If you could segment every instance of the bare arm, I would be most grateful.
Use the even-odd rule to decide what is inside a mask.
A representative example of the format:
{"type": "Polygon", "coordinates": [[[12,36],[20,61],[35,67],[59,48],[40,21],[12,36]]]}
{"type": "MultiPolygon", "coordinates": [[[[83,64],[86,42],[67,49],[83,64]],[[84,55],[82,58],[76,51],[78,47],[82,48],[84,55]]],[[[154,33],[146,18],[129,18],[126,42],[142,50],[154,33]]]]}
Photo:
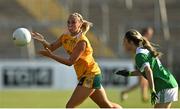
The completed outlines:
{"type": "Polygon", "coordinates": [[[145,72],[149,85],[151,93],[151,104],[153,105],[157,103],[157,99],[159,99],[157,94],[156,94],[154,82],[153,74],[152,69],[148,66],[147,66],[144,68],[145,72]]]}
{"type": "Polygon", "coordinates": [[[62,44],[60,41],[60,38],[58,38],[55,42],[51,43],[50,43],[45,40],[42,42],[43,46],[46,47],[53,52],[54,51],[63,45],[62,44]]]}
{"type": "Polygon", "coordinates": [[[54,51],[58,48],[62,46],[62,44],[60,40],[61,40],[61,37],[58,38],[55,42],[51,43],[47,42],[44,37],[44,36],[39,33],[35,32],[30,33],[32,34],[32,38],[38,41],[42,44],[43,44],[44,48],[48,48],[49,50],[54,51]]]}
{"type": "Polygon", "coordinates": [[[123,70],[119,70],[115,71],[115,74],[125,76],[125,77],[130,76],[142,76],[140,72],[138,70],[132,71],[132,72],[125,69],[123,70]]]}
{"type": "Polygon", "coordinates": [[[85,50],[86,46],[86,42],[82,41],[78,42],[75,48],[74,48],[72,53],[68,59],[66,59],[58,55],[58,56],[54,54],[49,50],[48,49],[41,51],[40,50],[40,54],[41,54],[48,57],[53,59],[63,64],[70,66],[72,65],[78,60],[85,50]]]}
{"type": "Polygon", "coordinates": [[[132,71],[130,75],[131,76],[142,76],[140,71],[136,70],[134,71],[132,71]]]}
{"type": "Polygon", "coordinates": [[[146,66],[144,70],[145,70],[145,73],[150,87],[151,91],[155,91],[154,81],[153,77],[153,73],[150,67],[148,66],[146,66]]]}

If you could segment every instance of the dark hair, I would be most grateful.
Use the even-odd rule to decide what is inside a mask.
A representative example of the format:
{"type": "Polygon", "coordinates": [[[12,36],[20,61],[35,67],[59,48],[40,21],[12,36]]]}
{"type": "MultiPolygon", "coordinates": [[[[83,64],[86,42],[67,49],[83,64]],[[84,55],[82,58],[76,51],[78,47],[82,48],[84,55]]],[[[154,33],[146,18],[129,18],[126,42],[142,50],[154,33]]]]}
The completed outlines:
{"type": "Polygon", "coordinates": [[[128,42],[132,41],[135,45],[139,47],[140,46],[141,46],[149,50],[153,56],[154,57],[159,57],[163,54],[160,52],[158,52],[156,48],[152,45],[151,46],[151,42],[149,42],[145,37],[141,37],[143,36],[136,30],[133,29],[129,30],[127,33],[126,31],[125,37],[128,41],[128,42]]]}

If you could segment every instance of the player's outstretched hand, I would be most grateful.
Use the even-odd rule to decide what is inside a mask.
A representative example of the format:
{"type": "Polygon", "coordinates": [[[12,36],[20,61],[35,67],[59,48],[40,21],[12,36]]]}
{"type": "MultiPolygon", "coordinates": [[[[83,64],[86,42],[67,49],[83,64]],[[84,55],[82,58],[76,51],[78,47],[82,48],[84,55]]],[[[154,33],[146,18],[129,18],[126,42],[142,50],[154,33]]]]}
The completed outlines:
{"type": "Polygon", "coordinates": [[[45,41],[44,36],[37,32],[31,32],[32,38],[36,40],[41,42],[45,41]]]}
{"type": "Polygon", "coordinates": [[[47,57],[50,57],[54,54],[47,48],[44,49],[46,50],[41,50],[38,52],[39,54],[47,57]]]}
{"type": "Polygon", "coordinates": [[[156,104],[158,97],[155,91],[152,91],[151,94],[151,103],[152,105],[156,104]]]}
{"type": "Polygon", "coordinates": [[[119,70],[115,72],[115,74],[125,76],[126,77],[130,75],[130,71],[126,70],[119,70]]]}

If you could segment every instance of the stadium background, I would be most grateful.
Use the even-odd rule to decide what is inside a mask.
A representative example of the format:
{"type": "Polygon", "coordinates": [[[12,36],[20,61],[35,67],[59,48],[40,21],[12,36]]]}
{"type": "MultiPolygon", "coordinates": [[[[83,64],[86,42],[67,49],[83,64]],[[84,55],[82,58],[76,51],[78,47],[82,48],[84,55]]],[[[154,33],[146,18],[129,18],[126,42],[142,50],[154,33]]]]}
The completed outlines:
{"type": "MultiPolygon", "coordinates": [[[[122,68],[126,67],[132,70],[133,63],[128,55],[125,54],[122,48],[122,41],[123,35],[128,29],[133,28],[140,30],[145,27],[152,26],[155,30],[155,34],[152,41],[160,45],[160,49],[164,54],[161,60],[166,66],[168,66],[173,73],[180,84],[180,57],[179,59],[180,52],[179,50],[180,46],[179,42],[180,26],[180,0],[101,0],[0,0],[0,76],[0,107],[64,107],[72,92],[73,85],[77,82],[74,78],[72,67],[69,71],[66,66],[60,66],[59,63],[43,58],[34,53],[42,47],[37,42],[33,42],[27,47],[15,47],[12,40],[12,32],[19,27],[25,27],[33,31],[37,31],[43,34],[48,41],[52,42],[63,32],[66,26],[66,21],[69,13],[76,12],[81,13],[85,19],[91,21],[94,25],[90,32],[87,35],[91,42],[94,49],[94,55],[101,65],[105,77],[103,82],[106,87],[109,96],[112,101],[115,101],[121,104],[125,107],[151,107],[150,103],[144,104],[140,101],[140,96],[136,97],[140,92],[137,90],[131,93],[129,99],[125,102],[121,102],[119,99],[119,91],[130,85],[136,80],[113,76],[112,72],[118,68],[122,68]],[[68,72],[73,75],[72,78],[63,78],[62,75],[67,76],[68,72]],[[62,81],[69,82],[69,86],[65,87],[62,85],[62,81]],[[134,100],[139,101],[134,104],[134,100]],[[56,80],[54,77],[57,75],[56,80]]],[[[89,99],[80,107],[97,107],[89,99]]],[[[55,53],[67,56],[63,49],[60,49],[55,53]]],[[[180,107],[179,103],[175,103],[173,107],[180,107]]]]}

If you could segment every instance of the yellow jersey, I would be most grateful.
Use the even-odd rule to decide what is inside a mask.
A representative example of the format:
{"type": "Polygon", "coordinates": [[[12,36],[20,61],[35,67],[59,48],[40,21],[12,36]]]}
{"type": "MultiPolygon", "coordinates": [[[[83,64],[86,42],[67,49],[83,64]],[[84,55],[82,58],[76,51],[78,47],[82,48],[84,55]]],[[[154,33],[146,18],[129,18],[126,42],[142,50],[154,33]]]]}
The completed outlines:
{"type": "Polygon", "coordinates": [[[71,36],[70,33],[65,33],[61,36],[60,40],[62,44],[62,45],[68,54],[71,55],[72,52],[78,42],[83,40],[84,41],[86,42],[86,47],[84,52],[80,57],[75,63],[74,65],[74,69],[75,69],[78,80],[82,77],[85,76],[91,76],[96,75],[101,73],[100,69],[98,65],[95,61],[93,57],[93,50],[89,41],[86,36],[81,33],[75,36],[71,36]]]}

